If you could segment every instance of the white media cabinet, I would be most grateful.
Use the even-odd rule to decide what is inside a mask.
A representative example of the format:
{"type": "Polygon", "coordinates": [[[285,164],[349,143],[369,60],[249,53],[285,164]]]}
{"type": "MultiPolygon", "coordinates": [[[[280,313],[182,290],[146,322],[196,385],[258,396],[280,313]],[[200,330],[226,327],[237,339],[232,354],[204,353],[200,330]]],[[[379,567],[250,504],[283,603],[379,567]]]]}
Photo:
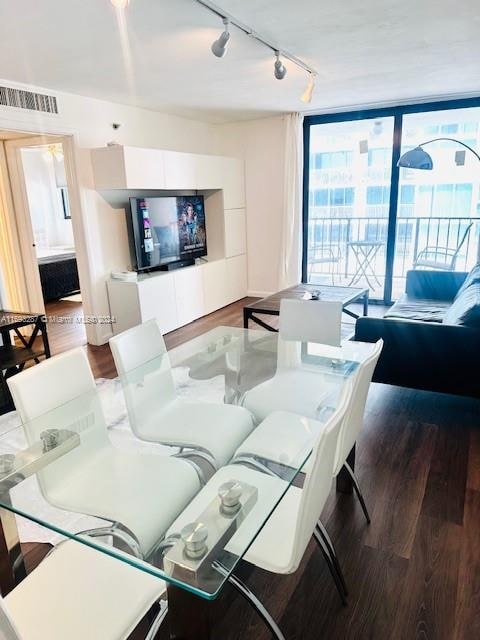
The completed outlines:
{"type": "Polygon", "coordinates": [[[172,151],[121,146],[112,146],[91,150],[96,189],[107,199],[128,202],[129,196],[197,193],[204,196],[206,213],[208,262],[197,261],[196,265],[169,272],[156,271],[139,276],[137,282],[126,282],[110,279],[107,283],[110,312],[115,319],[112,329],[115,334],[154,317],[158,318],[164,334],[246,296],[247,291],[246,221],[243,161],[235,158],[176,152],[172,151]]]}

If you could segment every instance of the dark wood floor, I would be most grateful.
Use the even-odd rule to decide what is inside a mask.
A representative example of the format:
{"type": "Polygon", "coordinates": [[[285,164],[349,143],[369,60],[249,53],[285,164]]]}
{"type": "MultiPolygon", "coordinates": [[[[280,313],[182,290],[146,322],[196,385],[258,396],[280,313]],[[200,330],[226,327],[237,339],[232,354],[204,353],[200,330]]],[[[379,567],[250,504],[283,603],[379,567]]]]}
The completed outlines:
{"type": "MultiPolygon", "coordinates": [[[[341,607],[320,553],[312,542],[299,570],[293,576],[277,576],[243,565],[239,572],[274,615],[288,640],[348,639],[355,640],[479,640],[480,634],[480,402],[464,398],[372,384],[364,429],[357,446],[357,470],[372,516],[372,524],[367,526],[354,496],[332,493],[322,518],[336,545],[350,590],[349,607],[341,607]]],[[[222,597],[212,605],[215,640],[267,640],[270,636],[248,606],[227,587],[222,597]]],[[[219,324],[241,326],[244,300],[173,332],[165,338],[170,348],[219,324]]],[[[114,368],[108,346],[87,348],[96,376],[114,376],[114,368]]],[[[68,336],[50,331],[54,353],[82,342],[79,332],[68,336]]],[[[163,628],[159,636],[162,640],[168,637],[163,628]]]]}

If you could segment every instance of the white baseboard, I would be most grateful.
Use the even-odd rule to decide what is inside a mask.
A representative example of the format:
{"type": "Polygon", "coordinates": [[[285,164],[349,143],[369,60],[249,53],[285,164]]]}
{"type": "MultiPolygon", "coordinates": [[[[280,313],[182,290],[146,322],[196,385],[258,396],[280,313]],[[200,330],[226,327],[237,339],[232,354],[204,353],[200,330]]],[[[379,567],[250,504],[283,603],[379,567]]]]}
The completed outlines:
{"type": "Polygon", "coordinates": [[[270,291],[264,291],[248,290],[247,292],[247,296],[252,297],[258,297],[263,298],[271,295],[276,292],[270,291]]]}
{"type": "Polygon", "coordinates": [[[104,325],[96,325],[95,329],[96,329],[94,336],[91,336],[91,340],[90,338],[87,343],[95,346],[100,346],[107,343],[113,335],[112,324],[106,324],[104,325]]]}

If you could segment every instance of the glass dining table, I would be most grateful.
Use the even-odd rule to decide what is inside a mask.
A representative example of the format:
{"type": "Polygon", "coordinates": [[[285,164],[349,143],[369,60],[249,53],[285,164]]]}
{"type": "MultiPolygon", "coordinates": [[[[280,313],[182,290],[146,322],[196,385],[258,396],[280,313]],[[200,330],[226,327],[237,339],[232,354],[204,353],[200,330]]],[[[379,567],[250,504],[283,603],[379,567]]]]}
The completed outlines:
{"type": "MultiPolygon", "coordinates": [[[[52,544],[67,538],[79,542],[166,582],[171,637],[201,640],[209,638],[208,601],[218,597],[235,568],[294,482],[298,484],[314,443],[301,440],[280,463],[252,460],[251,466],[260,473],[273,473],[281,479],[267,495],[254,484],[247,484],[236,478],[235,468],[251,464],[245,458],[228,460],[231,477],[187,526],[180,516],[217,469],[207,455],[188,449],[140,439],[129,426],[136,401],[142,415],[155,416],[157,397],[173,392],[179,401],[241,405],[247,393],[274,377],[280,369],[308,371],[318,384],[318,395],[297,409],[302,416],[324,422],[335,409],[344,383],[372,352],[373,345],[349,341],[339,348],[307,342],[285,341],[276,333],[219,326],[167,352],[153,355],[151,359],[111,380],[97,381],[97,387],[14,428],[6,428],[0,436],[0,554],[7,554],[0,564],[9,568],[0,572],[0,586],[4,594],[26,575],[19,541],[34,539],[38,530],[46,531],[52,544]],[[146,387],[152,388],[152,380],[156,386],[153,394],[144,394],[146,387]]],[[[282,397],[278,398],[278,409],[282,409],[282,397]]],[[[230,424],[223,425],[227,437],[230,424]]]]}

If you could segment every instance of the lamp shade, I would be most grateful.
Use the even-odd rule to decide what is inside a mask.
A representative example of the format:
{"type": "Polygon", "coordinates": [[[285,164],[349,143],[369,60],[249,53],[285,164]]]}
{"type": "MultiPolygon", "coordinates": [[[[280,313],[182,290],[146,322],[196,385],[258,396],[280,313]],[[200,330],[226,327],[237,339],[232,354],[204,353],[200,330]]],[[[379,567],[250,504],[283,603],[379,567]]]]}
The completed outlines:
{"type": "Polygon", "coordinates": [[[397,166],[407,168],[425,170],[433,170],[433,162],[431,157],[420,145],[403,154],[398,161],[397,166]]]}

